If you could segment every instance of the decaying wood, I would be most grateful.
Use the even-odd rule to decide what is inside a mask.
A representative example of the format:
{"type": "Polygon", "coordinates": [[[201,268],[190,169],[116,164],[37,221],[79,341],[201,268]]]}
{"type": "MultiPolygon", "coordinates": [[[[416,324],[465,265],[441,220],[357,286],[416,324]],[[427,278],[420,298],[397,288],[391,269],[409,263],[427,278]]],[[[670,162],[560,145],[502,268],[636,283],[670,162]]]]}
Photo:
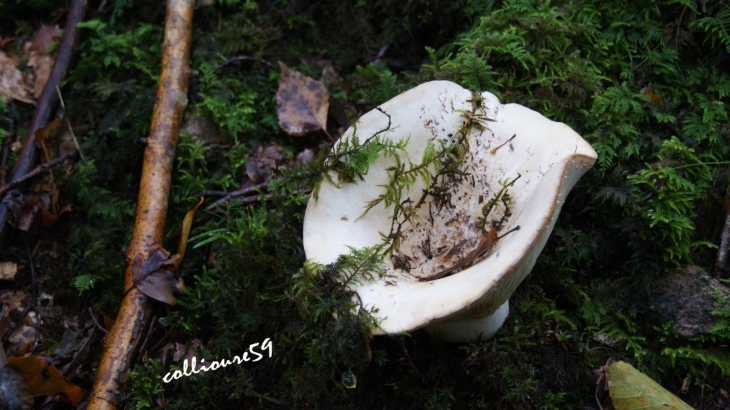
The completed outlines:
{"type": "MultiPolygon", "coordinates": [[[[66,75],[71,60],[78,34],[77,24],[82,21],[87,1],[83,0],[73,0],[71,6],[66,27],[53,68],[37,104],[36,111],[29,127],[27,136],[24,142],[10,180],[11,183],[16,181],[25,176],[35,164],[37,159],[37,147],[35,141],[35,134],[38,129],[45,125],[52,114],[58,101],[58,89],[66,75]]],[[[5,229],[8,216],[8,207],[0,201],[0,239],[4,236],[5,229]]]]}
{"type": "Polygon", "coordinates": [[[728,246],[730,243],[730,183],[726,190],[725,197],[726,213],[726,217],[721,236],[721,241],[718,249],[714,271],[714,276],[716,279],[720,279],[725,269],[728,255],[728,246]]]}
{"type": "Polygon", "coordinates": [[[133,355],[144,338],[144,330],[152,318],[152,302],[134,286],[131,267],[136,255],[146,259],[154,245],[162,242],[166,217],[171,173],[181,120],[187,99],[187,92],[190,73],[188,62],[190,46],[194,0],[168,0],[161,72],[149,137],[146,144],[135,222],[131,242],[128,248],[128,262],[125,272],[125,294],[114,325],[104,343],[104,352],[96,376],[88,404],[87,410],[115,409],[121,401],[133,355]]]}

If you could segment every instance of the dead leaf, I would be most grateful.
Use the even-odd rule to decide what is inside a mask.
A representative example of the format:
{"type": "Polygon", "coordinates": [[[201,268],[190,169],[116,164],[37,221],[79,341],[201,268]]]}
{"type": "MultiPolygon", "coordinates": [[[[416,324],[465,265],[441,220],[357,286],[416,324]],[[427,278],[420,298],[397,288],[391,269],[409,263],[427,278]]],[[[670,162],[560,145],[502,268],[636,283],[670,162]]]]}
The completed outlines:
{"type": "Polygon", "coordinates": [[[175,342],[173,346],[174,346],[173,354],[172,359],[174,363],[178,363],[181,359],[185,353],[187,353],[188,349],[187,348],[184,344],[175,342]]]}
{"type": "MultiPolygon", "coordinates": [[[[0,295],[0,306],[4,306],[0,311],[0,326],[1,334],[6,334],[7,330],[15,323],[25,323],[27,318],[22,316],[23,311],[28,304],[26,294],[19,290],[11,292],[7,292],[0,295]]],[[[9,343],[6,347],[6,351],[10,356],[15,352],[24,352],[35,343],[35,329],[30,326],[21,325],[16,327],[12,334],[13,341],[8,340],[9,343]],[[24,335],[29,337],[22,337],[24,335]]]]}
{"type": "Polygon", "coordinates": [[[314,160],[315,158],[315,154],[313,150],[309,148],[306,148],[298,154],[296,155],[295,160],[295,164],[299,165],[308,163],[314,160]]]}
{"type": "Polygon", "coordinates": [[[655,105],[659,104],[661,100],[661,97],[654,93],[650,86],[649,88],[649,86],[642,88],[640,91],[640,93],[648,96],[655,105]]]}
{"type": "Polygon", "coordinates": [[[0,294],[0,305],[6,305],[5,316],[8,316],[8,313],[14,310],[19,309],[24,309],[26,305],[26,299],[27,297],[25,293],[21,291],[13,291],[0,294]]]}
{"type": "Polygon", "coordinates": [[[217,262],[217,258],[219,255],[219,248],[217,245],[213,244],[210,249],[210,252],[207,259],[206,264],[209,267],[215,267],[217,262]]]}
{"type": "Polygon", "coordinates": [[[0,48],[4,48],[6,44],[15,39],[12,37],[6,37],[0,36],[0,48]]]}
{"type": "Polygon", "coordinates": [[[188,211],[182,223],[181,235],[179,240],[178,249],[177,253],[180,257],[175,260],[174,267],[177,269],[182,261],[185,253],[188,240],[194,216],[198,208],[202,205],[205,198],[201,197],[197,205],[192,209],[188,211]]]}
{"type": "Polygon", "coordinates": [[[61,374],[65,376],[70,374],[75,369],[78,371],[85,362],[85,360],[88,356],[89,350],[92,343],[93,337],[96,329],[93,325],[89,324],[86,329],[85,333],[71,348],[71,352],[73,355],[72,360],[60,369],[61,374]]]}
{"type": "Polygon", "coordinates": [[[670,410],[691,410],[691,407],[662,387],[652,379],[629,364],[620,361],[610,365],[606,371],[610,397],[616,410],[628,410],[642,408],[660,408],[670,410]]]}
{"type": "Polygon", "coordinates": [[[184,285],[182,279],[177,275],[177,271],[175,267],[176,260],[181,257],[177,255],[170,256],[169,252],[165,251],[160,244],[153,245],[148,258],[143,261],[141,255],[135,255],[132,267],[132,278],[134,283],[141,292],[150,297],[161,302],[172,305],[176,305],[175,293],[184,293],[184,285]]]}
{"type": "Polygon", "coordinates": [[[26,313],[25,316],[17,318],[12,318],[19,324],[7,339],[9,345],[7,349],[8,356],[21,356],[30,352],[35,344],[36,338],[41,339],[37,326],[39,326],[37,313],[31,310],[26,313]]]}
{"type": "Polygon", "coordinates": [[[12,226],[23,231],[28,231],[31,225],[34,221],[41,227],[48,228],[53,226],[61,215],[66,212],[71,210],[71,206],[67,204],[56,215],[50,212],[46,203],[40,196],[18,195],[9,195],[3,201],[9,209],[12,217],[8,219],[12,226]]]}
{"type": "Polygon", "coordinates": [[[56,157],[56,149],[58,145],[58,138],[62,123],[60,118],[56,118],[40,128],[35,133],[35,139],[37,144],[41,151],[41,162],[45,163],[50,161],[56,157]]]}
{"type": "Polygon", "coordinates": [[[279,145],[273,144],[264,149],[261,146],[257,147],[253,155],[247,159],[245,166],[246,173],[253,183],[256,184],[266,181],[271,177],[272,171],[277,169],[282,164],[284,158],[279,149],[279,145]]]}
{"type": "Polygon", "coordinates": [[[14,280],[16,274],[18,270],[17,264],[10,262],[0,262],[0,280],[14,280]]]}
{"type": "Polygon", "coordinates": [[[115,320],[111,318],[109,318],[102,310],[101,312],[104,322],[104,326],[107,331],[111,331],[115,323],[115,320]]]}
{"type": "Polygon", "coordinates": [[[33,94],[35,98],[39,98],[43,91],[48,80],[55,61],[55,54],[44,55],[32,50],[29,53],[28,63],[27,65],[33,69],[34,78],[33,89],[33,94]]]}
{"type": "Polygon", "coordinates": [[[280,62],[281,74],[280,82],[277,94],[277,112],[280,127],[293,136],[302,136],[312,131],[322,130],[329,136],[326,129],[328,108],[329,108],[329,94],[322,82],[313,79],[288,68],[284,63],[280,62]]]}
{"type": "Polygon", "coordinates": [[[322,77],[325,83],[329,86],[335,86],[341,84],[343,80],[334,67],[332,61],[328,60],[318,60],[317,64],[322,70],[322,77]]]}
{"type": "Polygon", "coordinates": [[[32,397],[46,395],[53,395],[69,401],[75,407],[86,393],[80,388],[72,383],[62,375],[60,373],[53,364],[42,358],[29,356],[30,357],[14,357],[8,358],[8,362],[18,366],[27,385],[27,394],[32,397]]]}
{"type": "Polygon", "coordinates": [[[34,104],[31,94],[32,85],[23,76],[21,71],[16,67],[18,63],[17,59],[9,56],[0,50],[0,98],[4,101],[8,98],[32,104],[34,104]]]}
{"type": "Polygon", "coordinates": [[[63,33],[63,30],[57,25],[51,25],[41,24],[41,26],[37,32],[32,42],[32,49],[36,52],[42,55],[55,51],[59,43],[60,44],[63,33]]]}

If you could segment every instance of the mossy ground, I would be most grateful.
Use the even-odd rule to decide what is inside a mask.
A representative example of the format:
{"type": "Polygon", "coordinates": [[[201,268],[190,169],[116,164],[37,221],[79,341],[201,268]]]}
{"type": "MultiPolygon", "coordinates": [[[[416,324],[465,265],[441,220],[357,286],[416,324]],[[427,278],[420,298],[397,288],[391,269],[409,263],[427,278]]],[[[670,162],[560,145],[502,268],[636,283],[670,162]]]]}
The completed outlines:
{"type": "MultiPolygon", "coordinates": [[[[176,307],[160,307],[166,325],[153,331],[150,345],[199,341],[205,358],[228,358],[268,337],[273,340],[274,356],[254,364],[235,366],[162,384],[159,378],[172,368],[153,361],[138,361],[129,398],[130,408],[152,407],[163,389],[167,408],[482,408],[561,409],[595,405],[593,372],[611,358],[629,361],[676,393],[690,374],[691,389],[680,397],[697,408],[730,378],[729,326],[690,341],[675,336],[665,324],[645,322],[645,300],[656,278],[681,263],[693,263],[711,271],[725,213],[722,197],[728,182],[730,123],[726,109],[730,92],[730,5],[724,2],[656,1],[428,1],[248,1],[224,0],[195,11],[188,117],[196,113],[211,117],[219,132],[210,142],[184,134],[178,147],[165,246],[174,250],[182,219],[202,191],[236,189],[245,177],[245,161],[258,145],[279,144],[290,157],[327,139],[321,131],[296,139],[279,130],[275,110],[279,60],[315,78],[324,77],[322,60],[330,61],[343,80],[327,86],[334,99],[378,104],[419,83],[444,78],[469,88],[496,93],[504,103],[520,103],[571,126],[595,147],[600,159],[569,195],[553,234],[534,269],[511,300],[511,317],[493,340],[461,346],[440,343],[422,332],[367,340],[360,334],[368,320],[349,314],[352,301],[338,284],[339,267],[305,267],[300,230],[307,196],[298,192],[302,178],[270,187],[271,198],[247,207],[234,204],[197,214],[194,235],[211,243],[188,250],[181,271],[189,290],[176,307]],[[214,69],[228,58],[244,54],[271,62],[239,61],[214,69]],[[384,45],[390,46],[377,64],[377,55],[384,45]]],[[[35,261],[44,292],[51,293],[66,315],[85,318],[87,307],[113,314],[121,295],[123,255],[132,227],[143,147],[139,141],[148,131],[159,70],[164,8],[155,2],[116,0],[96,14],[93,1],[74,66],[63,88],[66,110],[79,135],[86,160],[64,184],[61,200],[75,207],[53,230],[27,236],[42,257],[35,261]]],[[[38,20],[51,22],[65,1],[0,2],[0,35],[31,38],[38,20]]],[[[13,102],[0,106],[0,116],[8,134],[24,135],[34,107],[13,102]]],[[[22,262],[25,252],[19,235],[7,237],[1,257],[22,262]]],[[[46,341],[60,340],[62,322],[49,321],[42,329],[46,341]]],[[[3,289],[29,287],[29,274],[23,271],[16,282],[0,284],[3,289]]],[[[88,369],[100,355],[101,343],[95,343],[88,369]]],[[[75,382],[89,389],[93,372],[75,382]]],[[[355,255],[355,265],[368,258],[355,255]]]]}

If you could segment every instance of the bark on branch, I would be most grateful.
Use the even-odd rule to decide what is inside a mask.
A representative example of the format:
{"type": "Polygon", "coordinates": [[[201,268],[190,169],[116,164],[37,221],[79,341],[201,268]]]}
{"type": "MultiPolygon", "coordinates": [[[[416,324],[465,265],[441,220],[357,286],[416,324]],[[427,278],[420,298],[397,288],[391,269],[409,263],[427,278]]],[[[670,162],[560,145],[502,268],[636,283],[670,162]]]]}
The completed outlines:
{"type": "MultiPolygon", "coordinates": [[[[128,261],[133,261],[138,254],[146,260],[153,245],[162,242],[167,211],[171,171],[183,113],[187,100],[187,93],[190,71],[188,64],[192,26],[194,0],[169,0],[167,6],[164,44],[161,71],[150,133],[145,151],[134,229],[128,252],[128,261]]],[[[152,316],[151,301],[133,285],[131,263],[127,263],[125,271],[125,294],[114,325],[104,343],[104,352],[96,375],[87,410],[114,409],[120,403],[134,354],[143,338],[144,331],[152,316]]]]}

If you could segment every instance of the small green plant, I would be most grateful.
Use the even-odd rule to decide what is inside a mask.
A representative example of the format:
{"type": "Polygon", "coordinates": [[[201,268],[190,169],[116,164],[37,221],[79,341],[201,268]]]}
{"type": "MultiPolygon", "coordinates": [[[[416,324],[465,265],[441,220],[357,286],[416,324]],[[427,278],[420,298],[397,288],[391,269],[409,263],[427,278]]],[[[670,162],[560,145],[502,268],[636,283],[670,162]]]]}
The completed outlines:
{"type": "Polygon", "coordinates": [[[693,151],[674,137],[662,143],[660,150],[655,156],[658,160],[655,164],[649,166],[635,175],[629,176],[628,180],[640,185],[644,185],[652,189],[647,196],[647,210],[645,215],[651,228],[655,228],[652,240],[670,241],[670,245],[665,248],[663,257],[667,261],[681,262],[689,260],[692,233],[694,232],[694,225],[692,221],[695,200],[703,195],[711,181],[712,175],[708,166],[701,163],[703,159],[695,156],[693,151]],[[677,168],[688,164],[698,164],[696,167],[677,168]]]}
{"type": "Polygon", "coordinates": [[[130,371],[129,378],[131,382],[131,386],[128,400],[133,410],[140,410],[153,408],[157,406],[157,397],[163,391],[161,378],[159,375],[161,364],[154,360],[150,360],[145,363],[138,365],[136,369],[130,371]]]}

